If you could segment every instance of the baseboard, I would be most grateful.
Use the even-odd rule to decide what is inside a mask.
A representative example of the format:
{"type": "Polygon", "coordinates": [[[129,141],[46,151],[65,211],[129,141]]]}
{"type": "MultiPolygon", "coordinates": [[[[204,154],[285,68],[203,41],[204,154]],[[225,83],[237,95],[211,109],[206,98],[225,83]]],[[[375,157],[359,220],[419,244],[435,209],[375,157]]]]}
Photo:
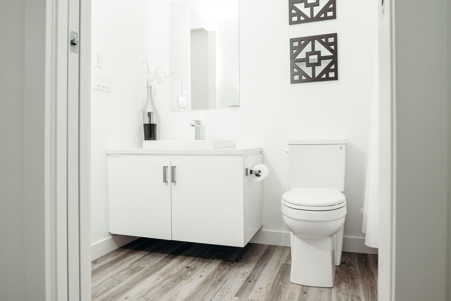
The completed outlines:
{"type": "Polygon", "coordinates": [[[362,237],[344,236],[343,247],[343,251],[355,253],[372,254],[378,254],[378,249],[374,248],[371,248],[365,245],[365,239],[366,238],[362,237]]]}
{"type": "Polygon", "coordinates": [[[290,233],[288,232],[273,231],[263,230],[259,230],[250,241],[251,243],[264,244],[282,246],[289,246],[291,245],[290,240],[290,233]]]}
{"type": "Polygon", "coordinates": [[[120,235],[114,235],[112,236],[95,243],[91,245],[91,261],[97,259],[102,256],[135,240],[139,238],[139,237],[126,236],[120,235]]]}
{"type": "MultiPolygon", "coordinates": [[[[284,246],[290,246],[290,233],[288,232],[261,230],[259,230],[251,240],[250,243],[264,244],[284,246]]],[[[360,237],[344,236],[343,245],[343,251],[355,253],[374,254],[378,254],[378,249],[371,248],[366,246],[364,237],[360,237]]]]}

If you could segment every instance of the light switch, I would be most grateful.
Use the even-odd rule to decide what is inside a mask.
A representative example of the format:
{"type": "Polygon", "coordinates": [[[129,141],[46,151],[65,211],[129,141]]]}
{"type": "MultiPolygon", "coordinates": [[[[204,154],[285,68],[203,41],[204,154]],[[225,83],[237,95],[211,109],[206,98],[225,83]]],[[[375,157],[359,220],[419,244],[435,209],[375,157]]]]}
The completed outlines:
{"type": "Polygon", "coordinates": [[[94,78],[95,78],[94,83],[94,89],[97,90],[110,93],[111,91],[111,76],[104,74],[96,72],[94,78]]]}
{"type": "Polygon", "coordinates": [[[102,68],[102,52],[98,50],[94,50],[94,66],[100,68],[102,68]]]}
{"type": "Polygon", "coordinates": [[[180,108],[184,108],[182,109],[186,108],[186,97],[182,96],[178,96],[178,107],[180,108]]]}
{"type": "Polygon", "coordinates": [[[182,83],[181,86],[182,86],[181,89],[183,94],[186,95],[187,91],[187,89],[186,84],[182,83]]]}

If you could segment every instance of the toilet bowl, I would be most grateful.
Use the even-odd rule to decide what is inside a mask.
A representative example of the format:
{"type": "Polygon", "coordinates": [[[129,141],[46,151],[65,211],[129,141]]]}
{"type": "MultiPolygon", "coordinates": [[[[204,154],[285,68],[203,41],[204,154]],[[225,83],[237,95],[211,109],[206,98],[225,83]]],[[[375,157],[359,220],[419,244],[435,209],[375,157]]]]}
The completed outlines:
{"type": "Polygon", "coordinates": [[[347,211],[346,206],[346,199],[343,193],[335,189],[323,188],[295,188],[283,194],[281,208],[283,219],[291,233],[291,254],[292,260],[290,282],[307,286],[322,287],[333,287],[335,274],[335,266],[340,265],[341,259],[343,235],[343,228],[347,211]]]}

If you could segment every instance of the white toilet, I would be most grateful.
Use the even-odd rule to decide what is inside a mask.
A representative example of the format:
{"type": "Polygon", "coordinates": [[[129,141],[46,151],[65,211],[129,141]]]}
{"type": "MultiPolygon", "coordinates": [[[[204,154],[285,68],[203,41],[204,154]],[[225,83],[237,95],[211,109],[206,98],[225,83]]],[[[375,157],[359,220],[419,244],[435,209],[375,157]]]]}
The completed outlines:
{"type": "Polygon", "coordinates": [[[297,140],[289,142],[289,148],[290,190],[283,194],[282,201],[282,213],[284,221],[291,232],[291,252],[292,260],[290,282],[303,285],[318,287],[333,287],[335,274],[335,266],[340,265],[343,239],[343,229],[346,213],[346,200],[344,194],[345,162],[346,144],[344,140],[328,140],[316,141],[297,140]]]}

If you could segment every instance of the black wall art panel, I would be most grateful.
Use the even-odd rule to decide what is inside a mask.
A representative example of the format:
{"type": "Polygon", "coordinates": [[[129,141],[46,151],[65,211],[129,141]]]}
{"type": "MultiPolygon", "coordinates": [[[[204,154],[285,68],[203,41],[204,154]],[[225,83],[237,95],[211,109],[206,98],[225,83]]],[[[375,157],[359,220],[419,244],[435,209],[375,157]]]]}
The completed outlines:
{"type": "Polygon", "coordinates": [[[303,83],[323,81],[338,80],[338,64],[337,33],[329,34],[296,38],[290,39],[290,50],[291,62],[290,66],[291,70],[291,83],[303,83]]]}
{"type": "Polygon", "coordinates": [[[289,25],[298,24],[335,19],[336,19],[336,0],[289,0],[289,25]]]}

